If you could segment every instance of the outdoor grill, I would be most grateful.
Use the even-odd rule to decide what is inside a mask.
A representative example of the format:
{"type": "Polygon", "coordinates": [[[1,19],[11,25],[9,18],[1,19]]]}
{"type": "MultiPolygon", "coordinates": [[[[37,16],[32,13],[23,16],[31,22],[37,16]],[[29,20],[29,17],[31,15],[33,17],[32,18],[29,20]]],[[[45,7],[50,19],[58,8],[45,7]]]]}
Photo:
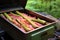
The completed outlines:
{"type": "Polygon", "coordinates": [[[12,12],[16,13],[14,12],[17,11],[17,10],[23,13],[26,13],[33,16],[38,17],[41,19],[45,20],[46,21],[51,23],[49,23],[46,25],[45,25],[41,28],[37,28],[31,31],[27,32],[25,32],[25,33],[21,31],[19,27],[15,25],[11,22],[0,15],[0,24],[2,27],[1,28],[5,30],[14,40],[46,40],[50,37],[53,36],[55,29],[55,27],[56,21],[47,17],[44,16],[39,13],[31,11],[27,9],[25,9],[25,6],[27,2],[27,0],[0,0],[0,5],[1,11],[0,9],[0,14],[4,14],[6,12],[7,13],[12,12]]]}

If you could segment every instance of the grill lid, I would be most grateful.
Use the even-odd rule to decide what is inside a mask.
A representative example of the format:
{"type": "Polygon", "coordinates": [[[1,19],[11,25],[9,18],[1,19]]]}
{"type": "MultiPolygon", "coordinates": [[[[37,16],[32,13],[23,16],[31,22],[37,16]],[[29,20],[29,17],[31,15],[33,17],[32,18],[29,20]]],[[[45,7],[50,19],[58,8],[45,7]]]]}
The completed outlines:
{"type": "Polygon", "coordinates": [[[27,0],[0,0],[0,11],[3,10],[7,9],[16,8],[20,7],[25,8],[25,6],[27,2],[27,0]]]}

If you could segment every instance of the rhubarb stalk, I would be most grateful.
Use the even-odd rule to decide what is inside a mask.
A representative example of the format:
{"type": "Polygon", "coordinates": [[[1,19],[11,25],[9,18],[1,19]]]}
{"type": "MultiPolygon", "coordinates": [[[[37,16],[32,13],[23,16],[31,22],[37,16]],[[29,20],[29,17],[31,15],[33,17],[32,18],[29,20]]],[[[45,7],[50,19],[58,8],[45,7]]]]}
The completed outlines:
{"type": "Polygon", "coordinates": [[[18,19],[17,20],[22,26],[26,31],[30,31],[31,29],[26,26],[23,22],[18,19]]]}
{"type": "Polygon", "coordinates": [[[27,19],[29,18],[23,15],[21,15],[23,14],[18,11],[15,12],[24,18],[35,28],[40,27],[38,26],[34,23],[34,22],[29,19],[27,19]]]}
{"type": "Polygon", "coordinates": [[[38,18],[39,19],[32,19],[32,21],[38,22],[42,24],[45,24],[47,22],[43,20],[42,20],[38,18]]]}
{"type": "Polygon", "coordinates": [[[8,18],[6,19],[10,19],[8,20],[12,21],[12,18],[6,13],[3,14],[8,18]]]}

